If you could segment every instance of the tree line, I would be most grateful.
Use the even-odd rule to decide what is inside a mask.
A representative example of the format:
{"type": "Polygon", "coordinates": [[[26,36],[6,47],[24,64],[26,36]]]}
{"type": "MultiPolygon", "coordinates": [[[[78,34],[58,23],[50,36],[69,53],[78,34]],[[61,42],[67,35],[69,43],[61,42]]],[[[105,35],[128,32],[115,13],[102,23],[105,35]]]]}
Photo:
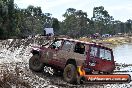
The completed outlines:
{"type": "Polygon", "coordinates": [[[20,38],[25,37],[30,35],[43,34],[43,29],[47,27],[53,27],[56,35],[67,35],[72,37],[76,37],[87,36],[91,34],[97,33],[104,34],[111,34],[124,33],[128,33],[132,32],[132,20],[130,19],[129,18],[126,22],[122,22],[118,20],[114,20],[113,16],[110,15],[107,10],[105,10],[103,6],[95,7],[93,9],[93,15],[90,19],[88,16],[88,13],[81,10],[77,10],[74,8],[68,8],[64,14],[61,16],[65,17],[63,21],[58,21],[58,19],[51,16],[53,15],[49,13],[43,13],[41,7],[36,7],[31,5],[26,8],[27,9],[22,9],[17,6],[17,4],[14,4],[14,0],[0,0],[0,37],[1,39],[10,38],[20,38]]]}

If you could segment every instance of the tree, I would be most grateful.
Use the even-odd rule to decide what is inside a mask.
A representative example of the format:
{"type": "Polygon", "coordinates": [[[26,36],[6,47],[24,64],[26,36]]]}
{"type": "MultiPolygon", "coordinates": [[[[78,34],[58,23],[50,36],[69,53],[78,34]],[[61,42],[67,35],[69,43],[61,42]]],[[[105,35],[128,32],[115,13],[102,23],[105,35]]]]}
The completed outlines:
{"type": "Polygon", "coordinates": [[[61,23],[57,18],[52,18],[52,14],[48,13],[43,13],[41,9],[41,7],[36,7],[31,5],[24,9],[19,8],[15,3],[14,5],[14,0],[0,0],[0,38],[9,38],[13,36],[22,37],[30,35],[41,34],[43,33],[43,29],[47,27],[53,27],[55,31],[55,34],[59,34],[68,35],[75,38],[79,37],[84,36],[98,32],[102,34],[105,33],[115,34],[120,32],[125,33],[132,32],[132,20],[130,19],[125,22],[123,22],[115,20],[114,19],[113,17],[109,15],[108,11],[105,10],[103,6],[95,7],[93,9],[93,16],[90,20],[88,17],[88,14],[85,12],[81,10],[77,10],[73,8],[68,8],[64,14],[63,15],[64,19],[61,23]]]}
{"type": "Polygon", "coordinates": [[[14,32],[15,28],[14,30],[15,25],[14,18],[15,20],[14,13],[14,0],[9,0],[8,5],[8,9],[9,23],[8,30],[9,30],[8,34],[9,36],[13,36],[14,34],[14,32]]]}
{"type": "Polygon", "coordinates": [[[109,32],[107,31],[111,29],[109,29],[109,24],[111,24],[111,21],[114,20],[112,16],[110,16],[106,10],[105,11],[103,6],[98,6],[100,7],[94,7],[93,11],[93,15],[92,20],[94,21],[94,25],[96,32],[103,33],[109,32]]]}
{"type": "Polygon", "coordinates": [[[76,22],[75,11],[77,10],[73,8],[70,8],[66,10],[65,14],[63,14],[63,16],[65,19],[63,23],[64,24],[62,28],[64,34],[66,35],[66,34],[73,37],[74,36],[77,34],[76,27],[77,23],[76,25],[77,20],[76,22]],[[73,35],[73,33],[74,33],[74,34],[73,35]]]}
{"type": "Polygon", "coordinates": [[[82,11],[83,10],[77,10],[76,13],[77,24],[77,28],[79,31],[79,36],[83,36],[88,34],[89,32],[88,26],[89,24],[90,19],[88,18],[87,17],[87,13],[82,11]]]}
{"type": "Polygon", "coordinates": [[[88,28],[88,25],[90,20],[91,19],[87,18],[87,13],[82,11],[83,10],[77,10],[73,8],[68,8],[70,9],[67,9],[64,15],[63,15],[65,19],[63,22],[63,32],[72,37],[77,37],[87,35],[88,31],[87,32],[88,28]]]}
{"type": "Polygon", "coordinates": [[[59,31],[60,27],[59,22],[57,18],[53,18],[53,22],[52,26],[53,30],[54,28],[55,34],[59,34],[61,32],[59,31]]]}
{"type": "Polygon", "coordinates": [[[3,36],[1,34],[0,37],[1,35],[4,39],[4,37],[9,37],[13,35],[14,33],[14,28],[13,28],[15,24],[14,19],[14,0],[1,0],[0,3],[0,13],[1,11],[0,18],[0,26],[1,32],[3,30],[2,34],[3,33],[4,33],[3,36]]]}
{"type": "Polygon", "coordinates": [[[132,20],[130,19],[125,22],[126,27],[126,31],[130,33],[131,31],[132,33],[132,20]]]}

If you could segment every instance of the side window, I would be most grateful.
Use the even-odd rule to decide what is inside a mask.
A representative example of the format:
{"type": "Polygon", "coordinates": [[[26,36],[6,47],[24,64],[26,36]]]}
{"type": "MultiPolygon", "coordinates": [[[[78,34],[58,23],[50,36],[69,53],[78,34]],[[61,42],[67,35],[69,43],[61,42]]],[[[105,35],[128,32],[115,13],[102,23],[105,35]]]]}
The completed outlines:
{"type": "Polygon", "coordinates": [[[111,51],[109,50],[104,49],[100,49],[100,53],[99,57],[102,59],[109,60],[111,60],[112,56],[111,58],[111,51]]]}
{"type": "Polygon", "coordinates": [[[97,47],[95,47],[91,46],[90,51],[90,56],[98,57],[97,56],[97,47]]]}
{"type": "Polygon", "coordinates": [[[107,60],[112,60],[111,51],[109,50],[105,50],[105,56],[107,60]]]}
{"type": "Polygon", "coordinates": [[[100,53],[99,57],[103,59],[105,59],[105,49],[100,49],[100,53]]]}
{"type": "Polygon", "coordinates": [[[73,43],[69,41],[65,41],[63,45],[62,50],[64,50],[68,51],[73,48],[74,43],[73,43]]]}
{"type": "Polygon", "coordinates": [[[85,50],[85,45],[82,43],[76,43],[75,47],[74,52],[82,54],[84,54],[85,50]]]}
{"type": "Polygon", "coordinates": [[[53,49],[59,49],[60,48],[62,44],[62,40],[57,40],[53,42],[50,47],[53,49]]]}

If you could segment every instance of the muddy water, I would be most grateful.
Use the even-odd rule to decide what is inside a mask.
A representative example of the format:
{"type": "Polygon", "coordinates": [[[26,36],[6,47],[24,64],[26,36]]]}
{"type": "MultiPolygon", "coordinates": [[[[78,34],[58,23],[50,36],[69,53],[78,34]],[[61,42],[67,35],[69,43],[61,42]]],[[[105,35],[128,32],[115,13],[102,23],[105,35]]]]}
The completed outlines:
{"type": "Polygon", "coordinates": [[[123,63],[128,64],[132,64],[132,42],[131,44],[127,44],[119,45],[113,48],[114,57],[117,64],[118,63],[123,63]]]}

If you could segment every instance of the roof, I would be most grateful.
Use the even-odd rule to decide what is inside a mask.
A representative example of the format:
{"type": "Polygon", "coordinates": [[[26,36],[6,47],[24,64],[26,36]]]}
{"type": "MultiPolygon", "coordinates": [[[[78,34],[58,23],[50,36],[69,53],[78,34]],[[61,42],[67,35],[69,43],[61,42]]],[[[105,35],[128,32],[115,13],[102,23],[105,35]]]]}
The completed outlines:
{"type": "Polygon", "coordinates": [[[73,42],[78,42],[86,44],[90,45],[88,44],[93,45],[97,45],[101,47],[106,47],[104,48],[111,49],[109,48],[97,43],[88,42],[82,41],[75,39],[62,38],[57,38],[60,39],[65,40],[73,42]]]}
{"type": "Polygon", "coordinates": [[[69,40],[67,41],[78,42],[88,44],[96,44],[94,43],[93,43],[82,41],[75,39],[62,38],[58,38],[58,39],[69,40]]]}

